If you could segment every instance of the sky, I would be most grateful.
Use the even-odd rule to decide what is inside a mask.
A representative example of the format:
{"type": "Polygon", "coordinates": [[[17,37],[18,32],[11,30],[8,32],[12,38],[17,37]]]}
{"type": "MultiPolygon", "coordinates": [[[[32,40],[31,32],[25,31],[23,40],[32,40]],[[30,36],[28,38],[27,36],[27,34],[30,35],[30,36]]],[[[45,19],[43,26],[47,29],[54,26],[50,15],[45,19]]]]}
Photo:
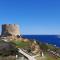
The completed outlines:
{"type": "MultiPolygon", "coordinates": [[[[20,28],[21,35],[22,34],[37,34],[42,35],[40,34],[45,35],[47,34],[48,35],[52,34],[55,35],[53,34],[57,35],[56,34],[60,35],[60,0],[0,0],[0,25],[1,25],[4,24],[19,24],[20,28]]],[[[0,26],[0,30],[1,30],[1,26],[0,26]]]]}

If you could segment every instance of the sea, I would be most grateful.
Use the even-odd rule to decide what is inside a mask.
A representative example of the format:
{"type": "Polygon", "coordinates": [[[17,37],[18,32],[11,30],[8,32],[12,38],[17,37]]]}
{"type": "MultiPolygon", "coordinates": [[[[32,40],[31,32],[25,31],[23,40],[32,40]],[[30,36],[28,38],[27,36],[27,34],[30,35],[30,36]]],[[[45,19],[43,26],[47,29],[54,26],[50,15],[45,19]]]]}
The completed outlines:
{"type": "Polygon", "coordinates": [[[37,40],[39,42],[46,43],[54,45],[58,47],[60,47],[60,35],[22,35],[23,38],[27,38],[31,40],[37,40]]]}

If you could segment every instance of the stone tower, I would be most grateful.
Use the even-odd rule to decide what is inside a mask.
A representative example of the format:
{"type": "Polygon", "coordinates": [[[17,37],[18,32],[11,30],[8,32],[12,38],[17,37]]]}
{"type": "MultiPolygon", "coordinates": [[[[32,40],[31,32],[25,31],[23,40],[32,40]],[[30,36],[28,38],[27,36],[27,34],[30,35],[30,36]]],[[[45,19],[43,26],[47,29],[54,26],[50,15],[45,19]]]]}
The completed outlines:
{"type": "Polygon", "coordinates": [[[15,36],[20,35],[19,26],[20,25],[12,24],[3,24],[2,26],[2,30],[1,35],[4,36],[12,35],[15,36]]]}

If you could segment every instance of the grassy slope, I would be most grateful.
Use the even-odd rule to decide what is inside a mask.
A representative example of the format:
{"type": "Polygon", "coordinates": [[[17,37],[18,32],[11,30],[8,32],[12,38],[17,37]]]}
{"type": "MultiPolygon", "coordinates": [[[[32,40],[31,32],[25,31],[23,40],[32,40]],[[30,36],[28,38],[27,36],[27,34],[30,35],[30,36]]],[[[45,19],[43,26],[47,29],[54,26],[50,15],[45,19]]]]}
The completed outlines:
{"type": "Polygon", "coordinates": [[[46,60],[60,60],[60,58],[53,57],[52,55],[46,54],[45,57],[46,55],[46,60]]]}
{"type": "MultiPolygon", "coordinates": [[[[28,46],[29,46],[30,43],[17,41],[14,41],[14,42],[16,45],[17,46],[21,48],[28,46]]],[[[55,59],[57,58],[51,56],[48,54],[45,55],[46,59],[44,60],[60,60],[60,58],[55,59]]],[[[55,48],[51,45],[49,45],[47,46],[51,49],[53,49],[55,48]]]]}
{"type": "Polygon", "coordinates": [[[14,41],[14,42],[16,45],[18,47],[22,48],[30,45],[30,43],[18,41],[14,41]]]}

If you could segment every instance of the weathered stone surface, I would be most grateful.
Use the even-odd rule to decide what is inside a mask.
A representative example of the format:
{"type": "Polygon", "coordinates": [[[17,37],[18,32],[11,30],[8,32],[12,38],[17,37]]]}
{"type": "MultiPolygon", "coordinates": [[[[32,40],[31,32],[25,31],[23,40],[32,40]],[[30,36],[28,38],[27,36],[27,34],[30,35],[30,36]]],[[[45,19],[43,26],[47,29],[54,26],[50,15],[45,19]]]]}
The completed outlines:
{"type": "Polygon", "coordinates": [[[9,36],[14,35],[15,36],[20,35],[19,26],[20,25],[12,24],[3,24],[2,26],[2,30],[1,34],[2,36],[6,36],[11,35],[9,36]]]}

